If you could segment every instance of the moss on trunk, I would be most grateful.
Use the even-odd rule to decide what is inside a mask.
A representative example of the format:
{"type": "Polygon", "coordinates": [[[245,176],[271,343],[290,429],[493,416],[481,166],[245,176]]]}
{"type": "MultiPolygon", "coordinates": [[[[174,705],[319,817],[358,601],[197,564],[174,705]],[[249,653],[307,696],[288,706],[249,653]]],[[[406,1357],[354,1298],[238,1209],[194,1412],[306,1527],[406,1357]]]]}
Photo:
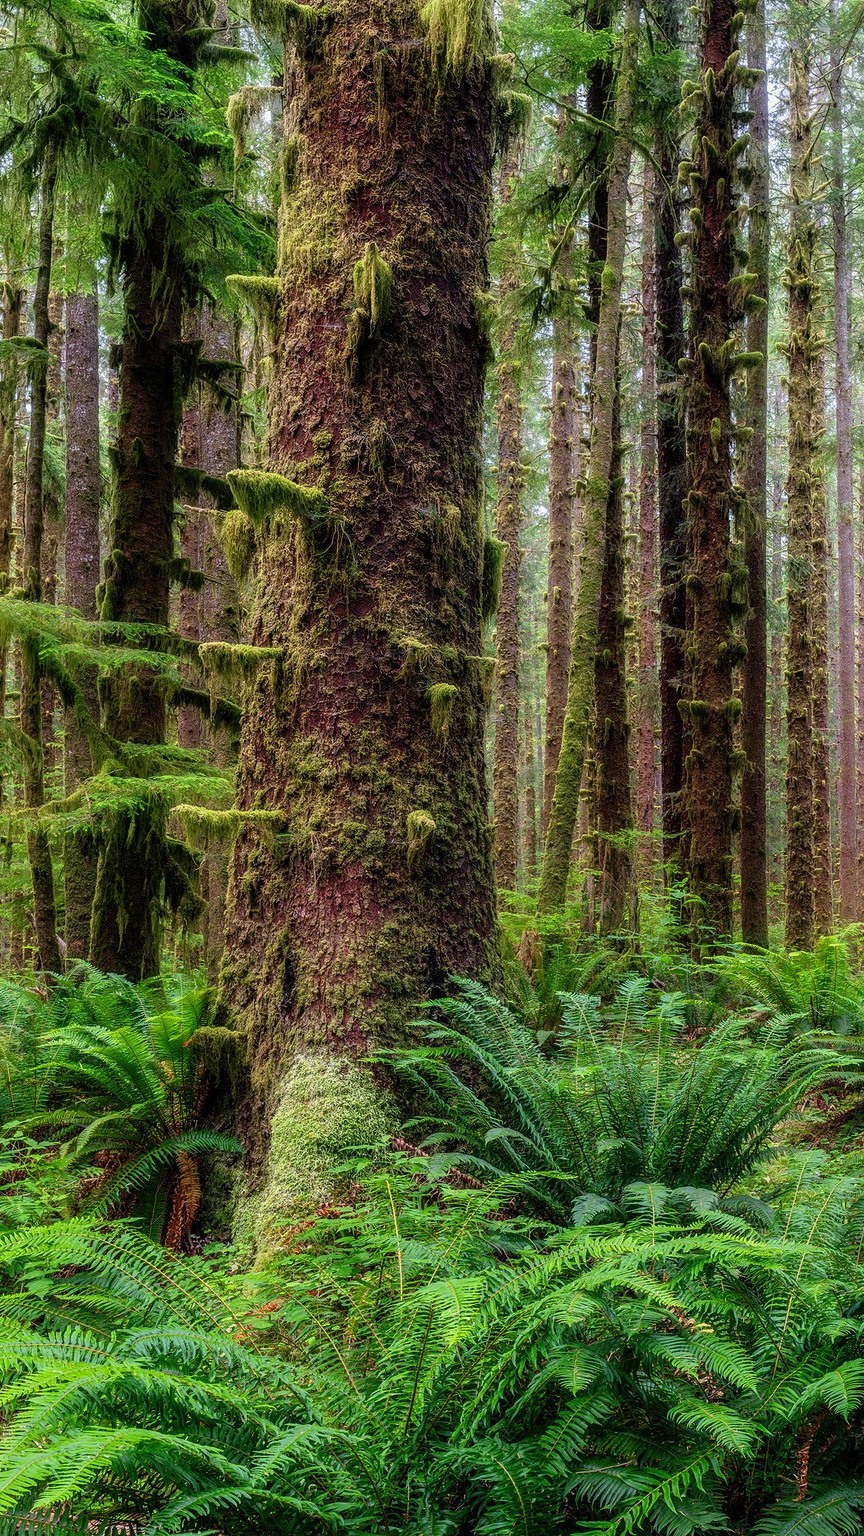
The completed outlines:
{"type": "MultiPolygon", "coordinates": [[[[426,37],[412,0],[398,0],[384,11],[367,0],[335,0],[311,61],[298,63],[285,129],[299,144],[294,180],[280,210],[280,284],[270,416],[270,468],[327,497],[328,523],[314,541],[292,520],[259,529],[259,576],[252,620],[252,640],[281,653],[278,665],[260,670],[250,690],[241,743],[239,805],[285,811],[288,829],[269,848],[247,830],[237,838],[229,899],[222,993],[248,1040],[251,1077],[245,1122],[253,1177],[265,1179],[271,1125],[300,1055],[361,1059],[376,1042],[398,1038],[418,1001],[445,988],[450,971],[488,975],[494,967],[495,916],[483,746],[485,669],[480,656],[483,571],[481,425],[485,335],[482,317],[491,193],[494,73],[485,45],[441,47],[447,7],[426,37]],[[389,310],[369,335],[359,366],[346,367],[346,351],[356,326],[355,266],[372,243],[393,274],[389,310]],[[430,689],[451,688],[447,731],[434,731],[430,689]]],[[[268,1189],[281,1182],[275,1145],[268,1189]]]]}

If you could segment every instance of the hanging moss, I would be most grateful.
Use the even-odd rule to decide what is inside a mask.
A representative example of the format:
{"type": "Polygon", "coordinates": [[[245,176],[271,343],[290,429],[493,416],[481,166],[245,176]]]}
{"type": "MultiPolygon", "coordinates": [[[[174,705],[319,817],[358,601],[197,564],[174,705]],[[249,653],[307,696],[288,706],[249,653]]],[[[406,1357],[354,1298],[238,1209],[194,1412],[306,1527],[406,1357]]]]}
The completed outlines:
{"type": "Polygon", "coordinates": [[[276,832],[285,825],[285,818],[281,813],[267,810],[242,810],[235,808],[223,810],[197,805],[183,803],[173,806],[173,812],[181,821],[187,835],[200,838],[207,842],[211,839],[232,844],[242,827],[250,826],[260,830],[268,844],[272,845],[276,832]]]}
{"type": "Polygon", "coordinates": [[[243,510],[235,508],[227,513],[221,523],[219,531],[221,541],[230,573],[235,580],[243,580],[250,570],[256,549],[256,537],[254,525],[243,510]]]}
{"type": "Polygon", "coordinates": [[[393,294],[393,271],[374,242],[367,242],[363,257],[354,265],[353,278],[355,304],[350,317],[346,347],[346,355],[349,372],[354,374],[358,372],[370,344],[384,326],[391,311],[393,294]]]}
{"type": "Polygon", "coordinates": [[[428,49],[435,77],[441,82],[449,75],[462,79],[475,65],[490,59],[495,53],[495,37],[491,9],[486,0],[428,0],[421,12],[421,21],[426,29],[428,49]]]}
{"type": "Polygon", "coordinates": [[[293,43],[302,58],[307,59],[315,52],[328,19],[328,12],[308,5],[296,3],[296,0],[250,0],[249,14],[252,25],[278,34],[285,40],[293,43]]]}
{"type": "Polygon", "coordinates": [[[426,810],[414,810],[406,817],[406,854],[409,869],[414,870],[419,866],[437,830],[436,821],[426,810]]]}
{"type": "Polygon", "coordinates": [[[202,643],[198,648],[198,658],[206,676],[211,680],[219,680],[227,686],[242,686],[252,680],[263,663],[268,661],[276,665],[282,660],[283,652],[276,647],[265,647],[218,641],[202,643]]]}
{"type": "Polygon", "coordinates": [[[255,526],[267,526],[280,511],[290,514],[306,529],[326,518],[327,502],[323,492],[316,488],[304,487],[277,473],[249,469],[229,471],[227,478],[239,506],[255,526]]]}
{"type": "Polygon", "coordinates": [[[430,686],[428,693],[430,704],[430,723],[434,734],[440,737],[446,737],[449,732],[459,689],[451,683],[439,682],[430,686]]]}
{"type": "Polygon", "coordinates": [[[247,149],[250,130],[266,111],[271,102],[279,96],[279,88],[272,85],[246,85],[229,98],[226,111],[226,122],[233,139],[235,167],[243,158],[247,149]]]}
{"type": "Polygon", "coordinates": [[[498,154],[504,154],[508,148],[519,144],[525,140],[530,124],[533,105],[532,98],[526,93],[507,88],[500,91],[496,99],[495,115],[496,146],[498,154]]]}
{"type": "Polygon", "coordinates": [[[276,320],[280,291],[279,279],[272,275],[244,274],[230,274],[225,280],[229,289],[236,293],[241,300],[252,312],[257,323],[272,331],[276,320]]]}
{"type": "Polygon", "coordinates": [[[207,496],[218,509],[227,510],[233,506],[233,496],[227,481],[223,477],[210,474],[196,466],[176,462],[174,469],[175,488],[178,494],[191,504],[198,505],[202,494],[207,496]]]}
{"type": "Polygon", "coordinates": [[[484,621],[490,621],[497,612],[500,599],[504,563],[508,544],[494,537],[488,537],[484,540],[483,553],[481,599],[481,615],[484,621]]]}

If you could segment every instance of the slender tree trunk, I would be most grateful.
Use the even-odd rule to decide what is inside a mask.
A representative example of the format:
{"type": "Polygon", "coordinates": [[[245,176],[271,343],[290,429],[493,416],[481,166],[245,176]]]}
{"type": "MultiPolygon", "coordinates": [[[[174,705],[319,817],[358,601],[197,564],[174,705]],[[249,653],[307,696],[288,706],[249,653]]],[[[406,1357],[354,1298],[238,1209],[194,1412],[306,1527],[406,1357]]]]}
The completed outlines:
{"type": "Polygon", "coordinates": [[[814,413],[810,441],[813,458],[811,488],[812,524],[812,556],[810,621],[812,667],[813,835],[814,883],[813,891],[814,933],[817,938],[833,929],[833,872],[831,846],[831,795],[829,745],[829,639],[828,584],[829,550],[825,474],[821,456],[825,430],[824,383],[824,354],[818,361],[814,383],[814,413]]]}
{"type": "MultiPolygon", "coordinates": [[[[93,291],[70,294],[66,300],[65,381],[66,456],[65,603],[91,621],[97,618],[96,590],[100,574],[99,520],[101,496],[99,421],[99,319],[95,269],[89,274],[93,291]]],[[[90,927],[97,872],[97,848],[89,826],[68,835],[64,852],[66,945],[69,959],[89,957],[90,927]]],[[[93,773],[89,746],[72,710],[66,710],[64,732],[65,794],[70,795],[93,773]]],[[[95,672],[84,668],[77,679],[92,717],[98,719],[99,705],[95,672]]]]}
{"type": "MultiPolygon", "coordinates": [[[[206,509],[189,507],[181,547],[193,568],[201,571],[206,579],[200,593],[190,589],[180,595],[180,632],[189,638],[206,642],[236,643],[240,637],[240,599],[236,583],[228,569],[225,553],[206,509]]],[[[239,464],[240,416],[238,406],[216,398],[211,387],[202,383],[184,414],[181,443],[183,461],[221,478],[239,464]]],[[[204,948],[208,976],[216,982],[224,943],[224,922],[229,856],[223,840],[209,838],[201,870],[201,889],[206,901],[204,948]]],[[[195,317],[196,334],[206,359],[233,364],[239,360],[234,319],[208,307],[195,317]]],[[[223,732],[212,729],[205,735],[200,710],[182,707],[178,712],[178,736],[182,746],[202,746],[207,738],[215,761],[227,768],[234,753],[223,732]]],[[[226,377],[222,384],[230,386],[230,378],[226,377]]]]}
{"type": "Polygon", "coordinates": [[[627,911],[633,891],[632,816],[626,669],[627,613],[625,582],[626,567],[619,382],[617,387],[613,420],[613,453],[610,474],[610,494],[607,506],[595,676],[597,781],[595,790],[598,840],[599,928],[603,934],[619,932],[633,915],[627,911]]]}
{"type": "Polygon", "coordinates": [[[744,605],[746,572],[733,564],[729,529],[741,510],[736,500],[732,472],[734,429],[730,383],[735,369],[736,329],[743,311],[743,285],[733,282],[737,275],[736,132],[737,41],[742,19],[731,0],[706,0],[702,8],[701,77],[689,180],[693,189],[692,286],[690,333],[691,376],[687,423],[688,521],[688,698],[682,702],[690,736],[686,765],[687,861],[694,925],[711,939],[728,937],[732,931],[733,728],[741,704],[733,696],[732,675],[742,648],[733,631],[733,614],[744,605]]]}
{"type": "Polygon", "coordinates": [[[855,921],[858,908],[858,879],[856,847],[855,684],[855,587],[853,519],[852,411],[850,368],[849,290],[850,284],[847,235],[843,130],[843,68],[837,29],[837,0],[832,0],[831,74],[832,134],[831,202],[833,243],[837,497],[838,535],[839,668],[838,681],[839,753],[839,914],[842,924],[855,921]]]}
{"type": "MultiPolygon", "coordinates": [[[[685,570],[686,524],[684,505],[686,490],[685,419],[683,381],[679,363],[686,353],[682,291],[683,277],[681,253],[676,240],[681,225],[678,180],[680,156],[679,116],[676,104],[659,122],[654,145],[659,181],[655,210],[656,316],[657,340],[657,469],[660,581],[660,676],[662,822],[664,838],[664,856],[669,864],[680,868],[684,779],[685,729],[680,706],[684,694],[686,606],[685,570]]],[[[671,52],[680,45],[680,0],[661,0],[656,12],[658,27],[671,52]]]]}
{"type": "Polygon", "coordinates": [[[302,144],[294,187],[282,209],[281,296],[277,319],[271,415],[271,463],[290,466],[304,487],[259,535],[259,582],[252,627],[254,644],[281,649],[282,666],[262,666],[243,719],[238,805],[270,807],[285,818],[284,836],[268,849],[252,827],[239,832],[230,891],[223,991],[248,1034],[251,1086],[247,1132],[253,1170],[263,1172],[274,1109],[269,1180],[260,1219],[295,1202],[281,1138],[292,1134],[311,1087],[303,1062],[315,1057],[314,1083],[343,1082],[331,1114],[342,1115],[361,1074],[347,1063],[400,1031],[420,997],[439,994],[451,973],[483,975],[494,969],[495,916],[483,744],[485,714],[481,650],[481,445],[484,337],[475,297],[487,288],[486,251],[491,200],[493,71],[479,38],[480,56],[418,46],[414,0],[396,0],[383,11],[368,0],[334,0],[314,64],[299,70],[289,115],[302,144]],[[346,162],[351,164],[363,197],[344,197],[346,162]],[[310,218],[323,233],[312,248],[305,232],[310,218]],[[380,92],[388,105],[386,132],[380,129],[380,92]]]}
{"type": "MultiPolygon", "coordinates": [[[[772,787],[782,785],[784,780],[783,742],[783,717],[784,637],[781,628],[776,623],[771,635],[770,652],[770,717],[771,769],[770,780],[772,787]]],[[[783,483],[779,470],[775,473],[773,497],[771,591],[773,609],[776,615],[782,600],[784,587],[783,537],[783,483]]],[[[774,836],[771,866],[773,883],[779,887],[783,882],[782,834],[774,836]]]]}
{"type": "Polygon", "coordinates": [[[641,429],[640,474],[638,492],[639,518],[639,557],[636,599],[639,670],[636,779],[637,826],[646,839],[641,859],[644,876],[648,877],[655,857],[651,839],[655,826],[657,687],[657,593],[658,569],[657,508],[656,330],[656,286],[654,214],[658,192],[658,177],[646,170],[642,216],[642,326],[641,429]]]}
{"type": "Polygon", "coordinates": [[[573,583],[574,499],[579,459],[578,434],[580,427],[577,339],[566,283],[571,263],[562,258],[562,275],[565,280],[559,290],[552,325],[552,369],[549,455],[548,566],[547,586],[546,711],[542,829],[544,836],[550,814],[566,707],[572,616],[573,583]]]}
{"type": "Polygon", "coordinates": [[[522,722],[523,726],[523,770],[522,869],[525,879],[532,879],[536,876],[538,847],[537,836],[537,816],[538,808],[535,733],[535,700],[536,682],[535,665],[536,643],[536,621],[532,619],[531,642],[522,658],[523,698],[522,722]]]}
{"type": "MultiPolygon", "coordinates": [[[[515,355],[516,321],[508,312],[518,283],[518,256],[513,252],[501,279],[498,296],[505,317],[498,362],[496,536],[505,546],[496,631],[495,736],[493,768],[493,795],[496,851],[496,881],[499,888],[512,890],[516,887],[518,852],[518,825],[520,629],[520,594],[522,559],[522,406],[519,361],[515,355]]],[[[500,175],[501,204],[509,202],[520,165],[518,152],[511,148],[503,157],[500,175]]]]}
{"type": "Polygon", "coordinates": [[[813,761],[813,711],[812,591],[814,446],[812,438],[816,414],[816,387],[821,346],[817,332],[814,298],[816,283],[814,267],[816,227],[812,212],[811,133],[807,55],[793,48],[790,60],[791,138],[791,210],[787,272],[788,308],[788,479],[787,483],[788,555],[787,594],[788,628],[787,671],[787,781],[786,940],[788,947],[811,948],[814,930],[813,761]]]}
{"type": "MultiPolygon", "coordinates": [[[[47,833],[38,821],[38,812],[45,801],[41,681],[37,644],[26,640],[22,647],[21,728],[30,743],[24,763],[24,799],[26,808],[37,813],[28,827],[28,852],[33,890],[34,918],[41,970],[58,973],[62,967],[57,931],[53,868],[47,833]]],[[[30,428],[26,469],[25,514],[23,559],[24,589],[30,601],[41,601],[41,574],[44,521],[44,464],[47,405],[47,366],[42,362],[34,364],[31,389],[30,428]]],[[[50,142],[46,152],[41,184],[38,260],[34,299],[34,341],[47,352],[49,341],[49,297],[52,263],[54,207],[57,170],[56,149],[50,142]]]]}
{"type": "MultiPolygon", "coordinates": [[[[0,584],[8,585],[11,569],[15,507],[15,448],[18,396],[18,370],[10,359],[5,365],[0,382],[0,584]]],[[[3,339],[10,342],[20,335],[24,294],[9,273],[3,289],[3,339]]],[[[0,721],[5,717],[6,703],[7,648],[4,644],[0,649],[0,721]]],[[[3,801],[3,781],[0,777],[0,807],[3,801]]]]}
{"type": "Polygon", "coordinates": [[[628,183],[631,157],[630,135],[634,109],[639,4],[629,0],[616,91],[614,144],[609,162],[608,187],[607,248],[602,278],[592,386],[593,410],[584,502],[581,574],[578,599],[575,605],[567,704],[556,782],[545,845],[538,904],[541,913],[562,909],[565,901],[573,836],[578,815],[581,780],[594,699],[594,678],[604,561],[606,516],[614,467],[618,337],[626,240],[628,183]]]}
{"type": "Polygon", "coordinates": [[[862,469],[859,487],[858,525],[859,529],[858,568],[857,653],[857,721],[856,747],[858,885],[859,897],[858,922],[864,921],[864,469],[862,469]]]}
{"type": "Polygon", "coordinates": [[[752,178],[749,200],[749,270],[759,276],[753,295],[764,302],[749,315],[747,337],[748,352],[761,355],[762,361],[748,371],[747,424],[752,434],[747,445],[744,486],[746,491],[745,558],[748,574],[748,612],[745,627],[747,654],[742,665],[742,746],[743,756],[740,847],[742,936],[745,942],[765,947],[768,943],[767,878],[766,726],[767,696],[767,460],[769,229],[768,87],[767,74],[765,0],[760,0],[747,19],[747,63],[761,75],[750,91],[750,157],[752,178]]]}

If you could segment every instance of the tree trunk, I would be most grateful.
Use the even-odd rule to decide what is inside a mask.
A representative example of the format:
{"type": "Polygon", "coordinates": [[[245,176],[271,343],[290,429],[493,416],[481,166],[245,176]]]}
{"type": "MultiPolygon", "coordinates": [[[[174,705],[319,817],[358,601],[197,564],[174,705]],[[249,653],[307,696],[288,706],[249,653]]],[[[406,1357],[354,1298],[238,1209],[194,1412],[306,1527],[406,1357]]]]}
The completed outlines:
{"type": "Polygon", "coordinates": [[[572,301],[566,287],[570,263],[562,257],[561,272],[564,282],[559,285],[552,325],[552,365],[550,414],[546,666],[545,698],[546,704],[542,835],[546,830],[551,809],[566,706],[571,634],[573,589],[574,497],[579,461],[578,435],[581,427],[578,399],[579,389],[576,328],[571,311],[572,301]]]}
{"type": "MultiPolygon", "coordinates": [[[[93,291],[70,294],[66,299],[65,382],[66,454],[65,603],[90,621],[97,618],[96,590],[100,574],[100,548],[99,525],[101,493],[99,423],[99,319],[95,269],[89,275],[93,291]]],[[[89,958],[90,924],[96,883],[97,851],[91,828],[85,827],[67,836],[64,856],[66,945],[69,959],[89,958]]],[[[64,731],[65,794],[70,795],[92,774],[91,751],[71,709],[66,711],[64,731]]],[[[98,690],[93,669],[81,670],[77,679],[92,717],[98,719],[98,690]]]]}
{"type": "MultiPolygon", "coordinates": [[[[41,681],[37,644],[29,640],[22,644],[21,730],[30,741],[24,764],[24,804],[36,814],[28,825],[28,847],[40,968],[45,972],[60,972],[62,965],[57,930],[53,867],[47,833],[39,822],[38,813],[45,801],[41,681]]],[[[26,466],[23,563],[23,587],[30,601],[40,602],[42,594],[41,575],[44,522],[44,466],[47,405],[47,367],[44,360],[33,364],[31,391],[30,428],[26,466]]],[[[49,295],[52,264],[54,207],[57,170],[56,149],[50,141],[46,150],[41,185],[37,275],[34,294],[34,341],[47,353],[49,342],[49,295]]]]}
{"type": "Polygon", "coordinates": [[[833,927],[833,874],[831,844],[831,782],[829,752],[829,646],[828,581],[829,551],[826,486],[821,456],[825,432],[824,382],[824,354],[819,358],[814,385],[814,414],[810,442],[813,454],[811,500],[812,508],[812,557],[810,622],[812,663],[813,799],[813,849],[814,871],[813,901],[815,937],[829,933],[833,927]]]}
{"type": "Polygon", "coordinates": [[[702,8],[701,76],[694,136],[695,155],[688,168],[693,191],[690,347],[691,373],[687,421],[688,621],[686,641],[689,697],[682,701],[690,738],[686,766],[687,862],[694,928],[710,940],[727,938],[732,931],[733,727],[741,706],[732,689],[733,669],[743,650],[733,631],[733,614],[744,605],[746,572],[733,562],[729,528],[740,515],[732,474],[734,427],[730,384],[736,368],[736,328],[743,314],[744,294],[737,276],[736,131],[737,40],[742,18],[731,0],[706,0],[702,8]]]}
{"type": "Polygon", "coordinates": [[[286,1164],[283,1138],[291,1135],[309,1091],[303,1061],[313,1053],[315,1083],[343,1082],[333,1114],[350,1117],[350,1095],[363,1079],[348,1065],[383,1040],[397,1038],[419,999],[440,993],[452,972],[488,976],[494,968],[495,913],[483,748],[484,716],[481,616],[482,393],[485,341],[477,297],[486,290],[491,183],[493,75],[482,34],[462,53],[457,36],[446,51],[436,25],[420,47],[414,0],[396,0],[384,11],[367,0],[334,0],[312,64],[298,70],[288,115],[301,144],[296,181],[282,209],[281,283],[271,404],[271,464],[290,469],[303,488],[268,480],[277,510],[261,525],[252,641],[279,650],[279,662],[261,665],[244,713],[238,790],[240,808],[269,807],[284,818],[284,832],[270,848],[250,826],[237,837],[229,900],[222,987],[250,1042],[251,1090],[246,1128],[253,1171],[263,1173],[273,1115],[269,1191],[257,1208],[261,1222],[315,1191],[286,1164]],[[346,164],[360,193],[345,194],[346,164]]]}
{"type": "Polygon", "coordinates": [[[811,587],[813,547],[813,484],[816,467],[812,435],[815,423],[817,368],[821,352],[814,310],[816,225],[812,213],[811,134],[807,56],[796,48],[790,58],[791,138],[791,211],[787,270],[788,312],[788,426],[787,535],[788,557],[787,586],[788,636],[787,661],[787,777],[786,944],[791,948],[811,948],[814,930],[813,761],[813,673],[811,587]]]}
{"type": "MultiPolygon", "coordinates": [[[[5,587],[10,579],[15,509],[15,448],[18,396],[18,370],[13,360],[9,360],[4,366],[0,383],[0,581],[5,587]]],[[[9,272],[3,288],[3,340],[13,340],[20,335],[24,294],[9,272]]],[[[0,720],[5,719],[6,701],[7,647],[3,644],[0,648],[0,720]]],[[[3,802],[3,781],[0,777],[0,807],[3,802]]]]}
{"type": "MultiPolygon", "coordinates": [[[[204,573],[205,581],[200,593],[191,588],[180,593],[180,632],[192,640],[233,644],[240,639],[240,599],[236,582],[230,574],[223,546],[214,529],[212,516],[199,507],[188,507],[180,549],[193,568],[204,573]]],[[[240,421],[238,405],[217,399],[211,387],[201,382],[194,399],[184,413],[181,442],[183,461],[221,478],[238,465],[240,421]]],[[[224,943],[224,921],[229,859],[223,840],[209,837],[201,869],[201,891],[206,900],[204,946],[207,975],[216,982],[224,943]]],[[[239,361],[234,319],[208,307],[195,317],[195,332],[206,358],[223,364],[239,361]]],[[[182,746],[201,746],[208,740],[215,762],[227,768],[233,754],[224,732],[212,729],[205,733],[201,712],[193,707],[178,710],[178,737],[182,746]]],[[[199,499],[206,503],[206,493],[200,492],[199,499]]]]}
{"type": "Polygon", "coordinates": [[[843,124],[843,66],[837,29],[837,0],[832,0],[831,75],[832,133],[831,197],[833,248],[838,552],[839,658],[838,681],[839,749],[839,913],[841,924],[856,921],[858,906],[855,734],[855,590],[853,514],[852,413],[850,369],[849,274],[844,173],[843,124]]]}
{"type": "Polygon", "coordinates": [[[614,468],[617,349],[626,240],[628,182],[631,156],[630,136],[634,107],[639,8],[636,0],[629,0],[616,89],[615,134],[608,175],[607,251],[602,276],[592,387],[593,406],[584,503],[581,570],[578,599],[575,605],[567,706],[551,813],[547,831],[537,910],[547,913],[564,908],[572,842],[578,814],[581,780],[594,697],[594,678],[604,561],[606,514],[614,468]]]}
{"type": "MultiPolygon", "coordinates": [[[[660,182],[655,207],[656,320],[657,336],[657,470],[660,582],[660,691],[662,822],[666,863],[680,868],[684,777],[685,731],[680,705],[684,694],[686,605],[685,571],[686,525],[684,502],[686,491],[685,420],[681,360],[686,352],[682,291],[683,276],[681,252],[676,241],[681,222],[678,176],[680,156],[679,114],[676,102],[658,124],[654,147],[660,182]]],[[[658,28],[671,53],[680,45],[680,0],[662,0],[656,10],[658,28]]]]}
{"type": "MultiPolygon", "coordinates": [[[[518,252],[510,252],[499,286],[499,301],[505,316],[498,361],[496,538],[505,546],[496,627],[495,737],[493,768],[493,796],[496,852],[496,883],[500,889],[515,890],[518,858],[518,827],[520,628],[520,593],[522,558],[522,406],[519,362],[515,355],[516,321],[509,311],[518,282],[518,252]]],[[[518,151],[510,148],[503,157],[500,174],[501,204],[508,204],[519,168],[518,151]]]]}
{"type": "Polygon", "coordinates": [[[656,286],[654,214],[658,193],[658,177],[646,170],[642,215],[642,371],[640,391],[641,409],[638,546],[639,550],[638,581],[635,606],[638,616],[638,707],[636,769],[636,823],[644,841],[640,860],[644,876],[649,880],[654,861],[652,838],[655,826],[657,683],[657,595],[658,571],[657,521],[656,316],[656,286]]]}
{"type": "Polygon", "coordinates": [[[742,665],[742,769],[740,856],[742,937],[746,943],[768,947],[766,752],[767,672],[767,442],[769,238],[769,198],[770,194],[765,0],[760,0],[747,19],[747,67],[761,72],[761,77],[750,89],[750,157],[752,177],[749,200],[750,271],[759,277],[753,293],[765,302],[748,316],[747,351],[763,359],[748,372],[747,424],[752,434],[747,445],[744,483],[747,499],[745,534],[745,561],[748,573],[748,612],[745,627],[747,654],[742,665]]]}
{"type": "Polygon", "coordinates": [[[858,922],[864,921],[864,469],[862,469],[859,493],[858,525],[859,529],[858,568],[857,651],[857,717],[856,752],[858,884],[859,902],[858,922]]]}

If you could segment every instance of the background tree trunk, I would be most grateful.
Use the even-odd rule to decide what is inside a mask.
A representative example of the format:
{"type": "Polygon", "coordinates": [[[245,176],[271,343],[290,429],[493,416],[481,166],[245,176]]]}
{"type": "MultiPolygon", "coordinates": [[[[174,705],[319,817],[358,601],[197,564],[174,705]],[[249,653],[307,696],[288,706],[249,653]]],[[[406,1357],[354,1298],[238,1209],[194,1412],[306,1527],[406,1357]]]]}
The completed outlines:
{"type": "Polygon", "coordinates": [[[547,574],[546,703],[542,831],[545,836],[552,801],[566,705],[570,649],[573,589],[574,499],[579,460],[578,436],[581,426],[578,398],[579,389],[577,337],[570,299],[565,287],[571,264],[566,255],[561,260],[561,282],[552,324],[552,361],[549,460],[548,562],[547,574]]]}
{"type": "MultiPolygon", "coordinates": [[[[518,283],[518,250],[514,247],[509,253],[499,285],[499,302],[504,316],[498,363],[496,536],[505,545],[496,631],[495,733],[493,769],[493,793],[497,884],[501,889],[515,890],[517,876],[520,682],[520,593],[522,562],[522,407],[519,360],[515,355],[517,321],[510,311],[518,283]]],[[[513,147],[503,155],[500,174],[501,204],[508,203],[519,171],[519,154],[513,147]]]]}
{"type": "MultiPolygon", "coordinates": [[[[246,1125],[252,1169],[263,1172],[273,1116],[269,1188],[259,1212],[292,1201],[280,1167],[280,1137],[303,1113],[303,1054],[355,1060],[381,1040],[397,1038],[418,999],[445,989],[450,972],[488,976],[494,967],[495,916],[483,743],[485,713],[481,651],[481,444],[484,337],[476,296],[486,290],[492,163],[492,73],[481,34],[475,51],[445,59],[433,43],[420,47],[414,0],[395,0],[384,12],[368,0],[334,0],[311,67],[298,69],[288,126],[302,142],[295,183],[281,211],[281,286],[271,403],[271,462],[326,496],[326,513],[306,517],[301,491],[293,512],[262,527],[252,639],[281,653],[278,665],[262,665],[248,698],[242,734],[238,805],[271,808],[285,818],[284,833],[270,849],[251,827],[238,835],[229,898],[223,993],[248,1036],[252,1083],[246,1125]],[[346,165],[362,195],[346,195],[346,165]]],[[[354,1072],[339,1064],[314,1070],[318,1082],[354,1072]]]]}
{"type": "MultiPolygon", "coordinates": [[[[46,360],[34,362],[31,387],[30,425],[26,466],[23,559],[23,584],[27,597],[35,603],[41,600],[42,547],[44,526],[44,470],[48,372],[46,360]]],[[[48,835],[35,816],[29,825],[27,841],[33,892],[34,918],[41,970],[58,973],[62,966],[57,930],[53,867],[48,835]]],[[[24,763],[24,804],[30,810],[38,813],[45,801],[41,679],[37,642],[28,639],[22,646],[21,727],[30,744],[24,763]]],[[[56,147],[48,143],[41,180],[38,260],[34,298],[34,341],[47,353],[50,335],[49,298],[52,264],[54,207],[57,172],[56,147]]]]}
{"type": "Polygon", "coordinates": [[[747,67],[761,72],[761,77],[750,89],[750,158],[752,177],[749,198],[749,270],[759,275],[754,294],[764,302],[748,316],[747,351],[762,355],[762,362],[749,370],[747,381],[747,424],[752,435],[747,443],[745,481],[746,498],[745,561],[748,573],[748,612],[745,627],[747,653],[742,666],[742,749],[744,756],[741,790],[740,866],[741,874],[741,924],[743,941],[765,947],[768,941],[767,872],[766,733],[767,687],[767,488],[768,308],[770,241],[769,214],[768,105],[765,0],[761,0],[747,18],[747,67]]]}
{"type": "Polygon", "coordinates": [[[829,544],[825,477],[822,459],[825,431],[824,380],[824,353],[815,363],[813,426],[810,433],[811,467],[812,549],[810,625],[811,641],[813,787],[814,933],[817,938],[833,929],[833,869],[831,847],[831,794],[829,748],[829,638],[828,593],[829,544]]]}
{"type": "MultiPolygon", "coordinates": [[[[66,441],[65,602],[89,620],[97,619],[96,589],[100,578],[100,537],[99,526],[101,491],[99,423],[99,315],[95,268],[90,274],[91,291],[70,294],[66,301],[65,355],[64,360],[66,441]]],[[[64,861],[65,889],[65,931],[69,959],[89,957],[91,916],[96,882],[97,850],[91,829],[84,828],[66,837],[64,861]]],[[[92,774],[91,752],[72,710],[66,710],[64,732],[65,793],[69,795],[92,774]]],[[[93,669],[84,669],[77,680],[93,718],[98,719],[99,706],[96,679],[93,669]]]]}
{"type": "Polygon", "coordinates": [[[820,349],[814,315],[814,256],[816,229],[811,210],[811,134],[807,56],[795,48],[790,59],[791,139],[791,212],[787,274],[788,306],[788,426],[787,535],[788,557],[787,592],[788,632],[787,663],[787,775],[786,942],[789,947],[808,949],[812,946],[814,917],[813,778],[813,676],[811,588],[813,548],[813,514],[812,493],[815,465],[812,438],[814,423],[817,364],[820,349]]]}
{"type": "Polygon", "coordinates": [[[639,501],[638,578],[638,666],[639,670],[636,769],[636,822],[645,839],[640,862],[643,877],[649,879],[655,856],[651,838],[655,825],[657,690],[657,602],[658,559],[657,536],[656,291],[654,210],[660,190],[655,172],[646,169],[642,211],[642,270],[641,274],[643,351],[642,355],[639,501]]]}
{"type": "Polygon", "coordinates": [[[838,692],[839,738],[839,914],[842,924],[856,921],[858,909],[855,734],[855,562],[853,520],[852,409],[850,370],[849,292],[850,282],[847,239],[843,136],[843,66],[837,28],[837,0],[832,0],[831,71],[831,201],[833,248],[838,556],[839,646],[838,692]]]}

